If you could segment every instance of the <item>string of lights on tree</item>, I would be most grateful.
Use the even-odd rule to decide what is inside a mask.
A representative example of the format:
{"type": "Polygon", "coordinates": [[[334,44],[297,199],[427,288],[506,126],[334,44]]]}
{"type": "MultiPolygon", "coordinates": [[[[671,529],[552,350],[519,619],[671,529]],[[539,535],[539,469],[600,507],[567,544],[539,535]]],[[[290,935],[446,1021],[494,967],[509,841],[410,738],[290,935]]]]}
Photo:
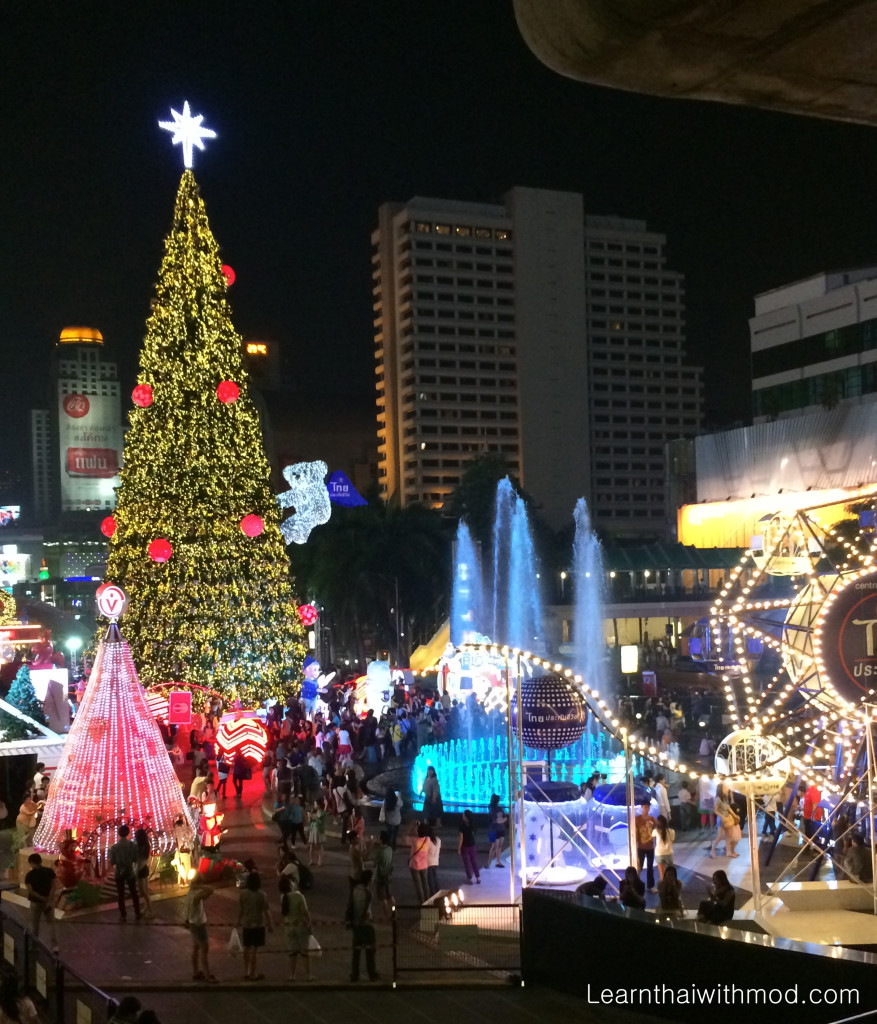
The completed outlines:
{"type": "Polygon", "coordinates": [[[181,179],[141,355],[138,383],[134,390],[116,510],[101,526],[110,541],[107,578],[123,585],[131,601],[125,632],[145,685],[173,680],[207,686],[246,703],[285,694],[300,674],[305,648],[289,574],[288,558],[280,529],[280,512],[273,494],[257,414],[248,393],[241,338],[233,327],[227,296],[229,285],[191,167],[192,146],[203,148],[202,138],[212,137],[190,113],[187,105],[166,126],[183,147],[187,168],[181,179]]]}

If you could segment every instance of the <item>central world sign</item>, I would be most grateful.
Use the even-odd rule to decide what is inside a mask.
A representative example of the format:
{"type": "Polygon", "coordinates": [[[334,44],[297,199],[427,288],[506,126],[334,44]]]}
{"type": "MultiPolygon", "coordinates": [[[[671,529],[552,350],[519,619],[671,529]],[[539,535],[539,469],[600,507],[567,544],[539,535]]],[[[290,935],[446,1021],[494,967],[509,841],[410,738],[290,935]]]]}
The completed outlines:
{"type": "Polygon", "coordinates": [[[859,702],[877,687],[877,570],[848,581],[825,606],[817,624],[816,645],[830,684],[840,697],[851,702],[859,702]]]}

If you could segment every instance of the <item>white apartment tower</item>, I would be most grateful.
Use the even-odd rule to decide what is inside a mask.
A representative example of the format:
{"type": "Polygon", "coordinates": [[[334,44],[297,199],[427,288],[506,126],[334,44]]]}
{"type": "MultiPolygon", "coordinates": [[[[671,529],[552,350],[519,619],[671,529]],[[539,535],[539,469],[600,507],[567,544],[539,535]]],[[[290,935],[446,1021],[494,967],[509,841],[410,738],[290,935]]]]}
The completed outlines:
{"type": "Polygon", "coordinates": [[[645,221],[614,217],[586,216],[585,221],[587,328],[590,369],[588,385],[592,452],[592,520],[614,536],[659,534],[666,523],[664,463],[664,442],[695,436],[701,429],[703,413],[703,369],[684,365],[685,315],[683,274],[666,268],[666,236],[648,230],[645,221]]]}
{"type": "Polygon", "coordinates": [[[441,507],[456,486],[469,461],[481,452],[502,452],[510,469],[540,502],[543,516],[557,527],[570,518],[577,496],[588,492],[589,438],[584,382],[587,376],[581,196],[515,187],[500,206],[415,197],[406,204],[388,203],[379,208],[379,226],[372,236],[380,483],[384,497],[441,507]]]}
{"type": "Polygon", "coordinates": [[[581,195],[515,187],[496,205],[421,198],[383,205],[372,237],[380,484],[384,497],[442,507],[470,461],[478,452],[499,451],[553,528],[569,524],[577,497],[588,497],[594,523],[618,534],[660,533],[664,525],[663,442],[698,432],[702,415],[702,370],[683,367],[684,308],[682,276],[665,268],[664,237],[646,230],[645,222],[585,216],[581,195]]]}

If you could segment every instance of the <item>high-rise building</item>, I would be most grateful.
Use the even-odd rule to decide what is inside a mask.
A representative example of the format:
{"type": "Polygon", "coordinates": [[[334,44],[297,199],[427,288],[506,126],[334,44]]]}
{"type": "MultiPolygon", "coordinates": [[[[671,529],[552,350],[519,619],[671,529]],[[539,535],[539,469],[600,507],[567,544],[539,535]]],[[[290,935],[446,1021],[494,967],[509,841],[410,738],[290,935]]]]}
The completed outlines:
{"type": "Polygon", "coordinates": [[[877,395],[877,267],[866,267],[848,271],[823,273],[755,296],[755,315],[750,321],[753,411],[755,422],[787,417],[806,411],[831,408],[848,401],[873,401],[877,395]]]}
{"type": "Polygon", "coordinates": [[[511,471],[542,504],[546,518],[558,524],[571,515],[576,496],[588,491],[588,437],[585,388],[571,400],[568,382],[586,380],[583,255],[581,196],[519,188],[507,194],[504,206],[415,198],[404,204],[385,204],[379,210],[379,227],[373,235],[373,262],[380,486],[385,497],[440,507],[452,493],[470,460],[482,452],[501,452],[511,471]]]}
{"type": "Polygon", "coordinates": [[[684,275],[666,267],[666,236],[649,230],[645,221],[617,217],[586,216],[585,223],[587,330],[590,370],[588,385],[592,451],[592,518],[597,526],[616,536],[658,534],[675,518],[675,509],[666,508],[664,443],[696,435],[701,428],[703,415],[703,370],[685,364],[684,275]]]}
{"type": "Polygon", "coordinates": [[[596,524],[618,533],[660,533],[666,521],[663,487],[663,445],[666,440],[696,433],[702,418],[702,371],[683,366],[684,315],[682,275],[665,268],[664,237],[646,230],[645,222],[585,216],[580,194],[514,187],[499,205],[420,198],[383,205],[372,237],[380,483],[384,497],[440,507],[455,488],[469,461],[482,451],[500,452],[553,527],[569,522],[577,497],[588,496],[596,524]]]}
{"type": "Polygon", "coordinates": [[[82,513],[94,513],[114,508],[122,454],[122,433],[119,384],[116,364],[105,357],[101,332],[85,326],[63,329],[53,351],[50,366],[49,408],[31,411],[31,431],[34,516],[37,521],[44,523],[82,513]]]}

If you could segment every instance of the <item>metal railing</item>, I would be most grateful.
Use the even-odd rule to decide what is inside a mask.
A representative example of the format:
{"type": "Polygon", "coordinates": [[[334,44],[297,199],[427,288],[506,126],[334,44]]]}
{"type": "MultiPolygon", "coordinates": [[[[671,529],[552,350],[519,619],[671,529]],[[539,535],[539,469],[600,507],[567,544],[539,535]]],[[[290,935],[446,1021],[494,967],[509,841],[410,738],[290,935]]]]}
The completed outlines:
{"type": "Polygon", "coordinates": [[[0,909],[0,927],[3,945],[2,952],[4,961],[15,968],[21,982],[34,1003],[42,1019],[53,1024],[80,1024],[84,1021],[94,1024],[107,1024],[111,1017],[115,1003],[107,994],[87,981],[31,934],[25,926],[15,918],[0,909]]]}
{"type": "Polygon", "coordinates": [[[392,919],[393,939],[393,975],[394,983],[408,975],[450,972],[482,976],[485,981],[519,983],[522,963],[521,938],[521,908],[517,905],[460,905],[446,908],[440,894],[438,898],[422,906],[394,906],[392,919]]]}

